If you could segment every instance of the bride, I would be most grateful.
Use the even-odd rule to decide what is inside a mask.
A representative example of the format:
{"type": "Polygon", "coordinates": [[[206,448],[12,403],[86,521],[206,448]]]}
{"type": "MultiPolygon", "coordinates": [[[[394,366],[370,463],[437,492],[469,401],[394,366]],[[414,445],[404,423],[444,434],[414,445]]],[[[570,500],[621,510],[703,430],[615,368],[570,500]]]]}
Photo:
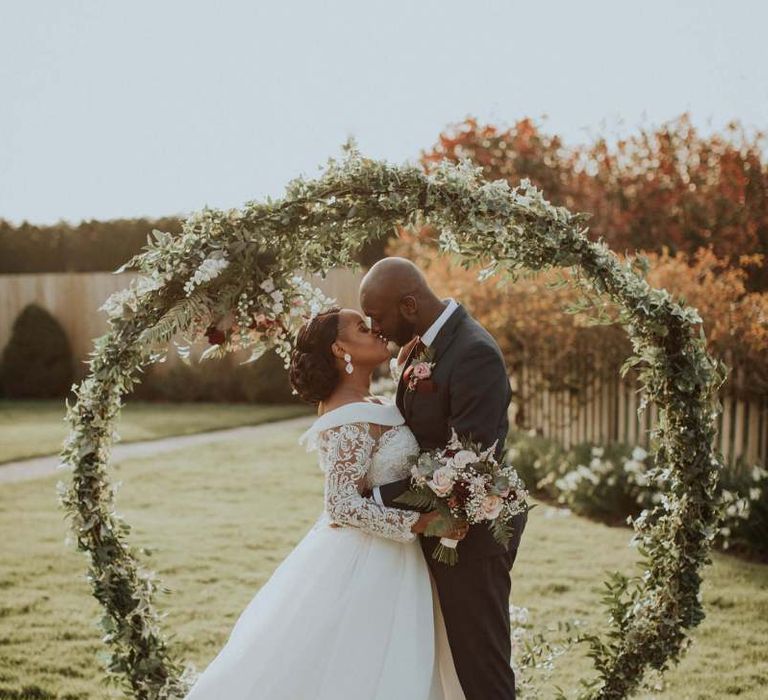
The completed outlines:
{"type": "MultiPolygon", "coordinates": [[[[325,474],[324,513],[243,610],[223,648],[197,679],[185,700],[465,700],[453,664],[438,599],[417,537],[437,515],[384,507],[362,496],[363,490],[409,476],[408,456],[419,452],[418,444],[397,407],[382,397],[370,396],[369,384],[373,370],[390,357],[385,340],[371,331],[364,318],[355,310],[334,308],[307,321],[298,332],[290,368],[290,383],[302,398],[318,405],[318,418],[299,440],[310,450],[317,449],[319,464],[325,474]]],[[[460,540],[466,530],[443,533],[460,540]]]]}

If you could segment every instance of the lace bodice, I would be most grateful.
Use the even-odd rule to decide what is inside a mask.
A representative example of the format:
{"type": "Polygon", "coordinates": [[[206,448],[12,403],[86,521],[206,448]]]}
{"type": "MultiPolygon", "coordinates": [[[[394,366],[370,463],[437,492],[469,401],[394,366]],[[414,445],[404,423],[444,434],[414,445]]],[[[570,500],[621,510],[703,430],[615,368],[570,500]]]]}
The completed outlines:
{"type": "Polygon", "coordinates": [[[404,478],[409,474],[408,456],[419,452],[419,447],[414,435],[406,425],[397,407],[391,404],[378,405],[366,402],[354,402],[323,414],[299,440],[309,440],[308,449],[317,448],[319,463],[326,475],[324,492],[325,512],[334,524],[358,527],[372,534],[399,541],[411,542],[417,537],[410,529],[419,517],[419,513],[379,505],[371,499],[361,496],[364,489],[404,478]]]}
{"type": "Polygon", "coordinates": [[[366,485],[369,489],[374,486],[378,486],[407,477],[411,473],[407,457],[419,453],[419,445],[414,435],[408,426],[404,424],[388,428],[378,439],[376,448],[373,453],[371,466],[366,478],[366,485]]]}

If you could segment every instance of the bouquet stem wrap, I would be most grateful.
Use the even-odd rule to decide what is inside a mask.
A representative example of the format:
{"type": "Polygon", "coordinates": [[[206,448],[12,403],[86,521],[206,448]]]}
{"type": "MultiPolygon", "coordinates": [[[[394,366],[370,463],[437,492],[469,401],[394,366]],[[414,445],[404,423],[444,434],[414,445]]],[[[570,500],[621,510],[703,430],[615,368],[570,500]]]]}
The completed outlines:
{"type": "Polygon", "coordinates": [[[456,550],[459,541],[457,540],[445,537],[441,537],[439,543],[433,553],[433,558],[442,563],[454,566],[458,561],[458,554],[456,550]]]}

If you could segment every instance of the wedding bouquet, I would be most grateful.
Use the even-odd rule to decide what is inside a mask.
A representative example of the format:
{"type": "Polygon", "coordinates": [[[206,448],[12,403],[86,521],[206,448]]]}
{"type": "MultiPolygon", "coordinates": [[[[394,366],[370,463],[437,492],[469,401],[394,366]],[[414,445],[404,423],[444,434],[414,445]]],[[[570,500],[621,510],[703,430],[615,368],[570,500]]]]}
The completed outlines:
{"type": "MultiPolygon", "coordinates": [[[[498,440],[484,452],[479,444],[460,439],[452,427],[452,438],[444,448],[422,452],[411,457],[411,487],[395,500],[405,505],[439,511],[441,516],[428,526],[425,535],[436,534],[447,522],[452,528],[462,522],[472,524],[486,522],[497,542],[506,546],[513,531],[511,521],[513,516],[530,509],[527,503],[528,491],[513,466],[500,463],[493,457],[498,440]]],[[[432,554],[437,561],[453,566],[458,560],[457,541],[443,536],[432,554]]]]}

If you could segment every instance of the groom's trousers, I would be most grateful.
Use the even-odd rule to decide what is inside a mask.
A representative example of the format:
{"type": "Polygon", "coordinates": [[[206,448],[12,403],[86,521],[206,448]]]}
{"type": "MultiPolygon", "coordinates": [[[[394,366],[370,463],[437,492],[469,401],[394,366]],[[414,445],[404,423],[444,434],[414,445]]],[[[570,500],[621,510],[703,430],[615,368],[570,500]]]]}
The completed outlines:
{"type": "Polygon", "coordinates": [[[465,560],[460,557],[456,566],[447,566],[428,558],[439,596],[447,633],[458,677],[467,700],[514,700],[516,696],[514,671],[511,666],[511,639],[509,601],[511,586],[510,571],[517,555],[518,547],[527,518],[518,518],[519,526],[507,549],[503,554],[465,560]]]}

